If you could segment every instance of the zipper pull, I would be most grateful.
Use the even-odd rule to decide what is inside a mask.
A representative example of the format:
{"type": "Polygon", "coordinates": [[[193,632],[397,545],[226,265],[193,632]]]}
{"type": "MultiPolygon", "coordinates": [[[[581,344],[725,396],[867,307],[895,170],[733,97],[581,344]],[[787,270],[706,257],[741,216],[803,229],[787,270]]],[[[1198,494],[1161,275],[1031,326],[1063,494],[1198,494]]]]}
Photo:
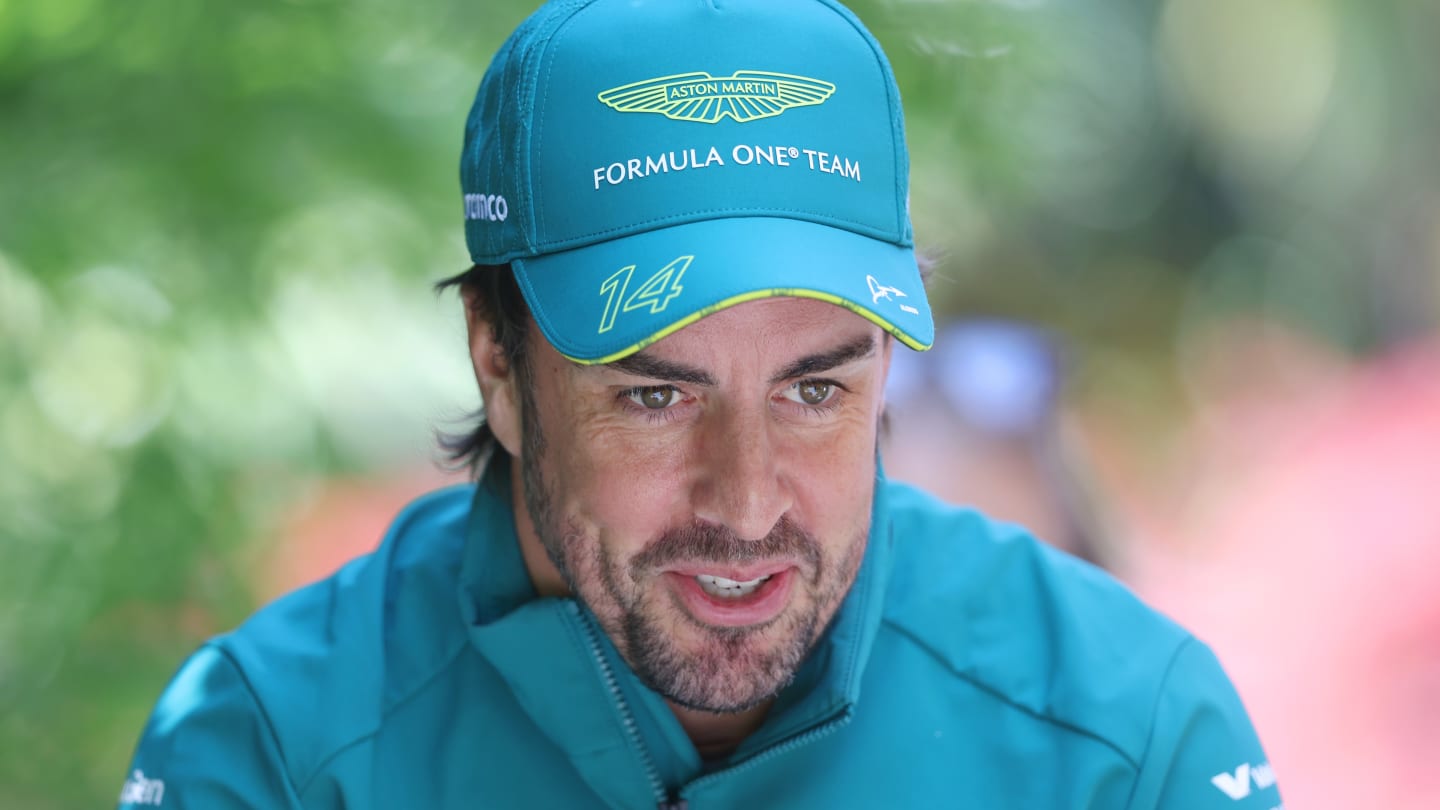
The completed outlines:
{"type": "Polygon", "coordinates": [[[677,798],[672,801],[661,801],[657,806],[657,810],[688,810],[688,801],[682,798],[677,798]]]}

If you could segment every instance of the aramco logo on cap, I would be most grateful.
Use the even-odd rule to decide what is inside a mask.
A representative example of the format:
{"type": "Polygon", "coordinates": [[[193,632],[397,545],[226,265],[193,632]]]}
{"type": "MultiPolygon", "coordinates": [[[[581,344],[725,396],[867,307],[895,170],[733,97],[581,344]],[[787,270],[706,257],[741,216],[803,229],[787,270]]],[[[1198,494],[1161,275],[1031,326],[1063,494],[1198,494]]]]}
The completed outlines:
{"type": "Polygon", "coordinates": [[[820,105],[835,92],[835,84],[797,75],[758,71],[738,71],[730,77],[715,77],[707,72],[694,72],[650,79],[621,86],[598,93],[598,100],[620,112],[660,113],[670,119],[714,124],[727,116],[740,123],[776,116],[793,107],[820,105]]]}

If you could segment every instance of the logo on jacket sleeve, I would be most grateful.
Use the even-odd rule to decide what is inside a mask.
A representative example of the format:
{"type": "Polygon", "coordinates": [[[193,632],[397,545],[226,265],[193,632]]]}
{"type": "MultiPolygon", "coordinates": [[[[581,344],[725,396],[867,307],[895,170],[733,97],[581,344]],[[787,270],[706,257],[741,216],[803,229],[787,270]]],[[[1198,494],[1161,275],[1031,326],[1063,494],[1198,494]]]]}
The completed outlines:
{"type": "Polygon", "coordinates": [[[1274,786],[1276,781],[1272,767],[1267,762],[1259,764],[1242,763],[1232,772],[1222,772],[1211,777],[1211,783],[1231,799],[1238,801],[1251,795],[1252,787],[1264,790],[1274,786]]]}
{"type": "Polygon", "coordinates": [[[157,779],[148,779],[140,769],[135,769],[124,784],[118,798],[119,805],[144,806],[161,806],[163,799],[165,786],[163,780],[157,779]]]}
{"type": "Polygon", "coordinates": [[[598,100],[620,112],[658,113],[672,119],[714,124],[727,115],[738,123],[776,116],[793,107],[819,105],[831,96],[836,88],[832,83],[796,75],[758,71],[739,71],[728,77],[715,77],[707,72],[694,72],[650,79],[621,86],[598,93],[598,100]]]}

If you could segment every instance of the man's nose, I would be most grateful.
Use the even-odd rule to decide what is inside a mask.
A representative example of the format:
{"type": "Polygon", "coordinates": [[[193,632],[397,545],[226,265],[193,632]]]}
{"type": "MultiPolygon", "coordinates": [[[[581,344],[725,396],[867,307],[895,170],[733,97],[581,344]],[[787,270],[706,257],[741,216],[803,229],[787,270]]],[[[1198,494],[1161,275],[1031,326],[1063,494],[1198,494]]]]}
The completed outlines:
{"type": "Polygon", "coordinates": [[[692,486],[692,504],[696,518],[727,527],[741,539],[756,540],[764,538],[792,506],[793,496],[768,413],[758,410],[744,410],[738,408],[711,415],[703,431],[698,463],[700,472],[692,486]]]}

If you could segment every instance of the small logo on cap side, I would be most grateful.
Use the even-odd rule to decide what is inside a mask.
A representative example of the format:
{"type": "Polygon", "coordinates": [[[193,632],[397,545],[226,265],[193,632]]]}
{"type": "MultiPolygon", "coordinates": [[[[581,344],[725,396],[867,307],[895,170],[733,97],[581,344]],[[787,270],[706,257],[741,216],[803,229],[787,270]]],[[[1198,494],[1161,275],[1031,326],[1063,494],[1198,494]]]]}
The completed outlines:
{"type": "Polygon", "coordinates": [[[793,107],[819,105],[828,99],[836,89],[832,83],[796,75],[758,71],[738,71],[730,77],[715,77],[706,72],[694,72],[650,79],[625,85],[601,92],[597,96],[601,102],[621,112],[660,113],[670,119],[714,124],[727,116],[740,123],[776,116],[793,107]]]}
{"type": "MultiPolygon", "coordinates": [[[[909,297],[897,288],[880,283],[873,275],[866,275],[867,284],[872,295],[872,304],[877,304],[880,300],[893,301],[892,295],[901,298],[909,297]]],[[[920,314],[917,308],[904,304],[899,304],[899,308],[903,311],[912,314],[920,314]]]]}
{"type": "Polygon", "coordinates": [[[504,222],[508,217],[508,204],[504,196],[489,194],[464,194],[464,201],[466,220],[477,220],[495,222],[504,222]]]}

